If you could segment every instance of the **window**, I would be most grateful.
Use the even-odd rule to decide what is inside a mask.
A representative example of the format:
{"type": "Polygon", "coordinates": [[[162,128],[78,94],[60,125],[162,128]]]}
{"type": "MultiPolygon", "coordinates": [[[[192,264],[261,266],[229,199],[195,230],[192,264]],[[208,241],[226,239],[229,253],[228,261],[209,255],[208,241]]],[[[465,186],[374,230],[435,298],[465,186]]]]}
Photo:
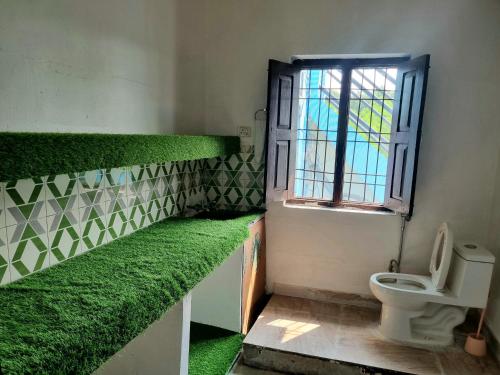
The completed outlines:
{"type": "Polygon", "coordinates": [[[298,60],[292,64],[270,61],[268,96],[268,152],[266,197],[268,201],[288,199],[296,202],[329,205],[353,205],[375,208],[389,208],[409,216],[413,207],[414,187],[429,57],[428,55],[412,60],[406,58],[372,59],[298,60]]]}

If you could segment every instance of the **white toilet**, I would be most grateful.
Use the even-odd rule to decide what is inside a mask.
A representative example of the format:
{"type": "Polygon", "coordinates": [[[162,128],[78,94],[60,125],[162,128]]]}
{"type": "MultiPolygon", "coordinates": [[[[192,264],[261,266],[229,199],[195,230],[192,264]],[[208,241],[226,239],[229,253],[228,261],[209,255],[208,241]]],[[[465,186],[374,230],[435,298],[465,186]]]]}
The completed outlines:
{"type": "Polygon", "coordinates": [[[431,276],[393,273],[376,273],[370,277],[370,287],[376,298],[382,302],[382,309],[379,330],[386,338],[414,345],[443,346],[453,344],[453,328],[463,323],[468,307],[482,308],[486,306],[495,258],[489,251],[477,244],[469,242],[453,242],[453,234],[446,223],[440,226],[435,242],[430,264],[431,276]]]}

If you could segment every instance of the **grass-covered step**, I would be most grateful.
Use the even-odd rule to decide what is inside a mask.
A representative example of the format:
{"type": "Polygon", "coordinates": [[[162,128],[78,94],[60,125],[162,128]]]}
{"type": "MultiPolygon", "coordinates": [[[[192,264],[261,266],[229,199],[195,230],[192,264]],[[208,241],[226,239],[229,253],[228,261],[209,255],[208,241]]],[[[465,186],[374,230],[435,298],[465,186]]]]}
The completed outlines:
{"type": "Polygon", "coordinates": [[[239,138],[228,136],[200,136],[101,134],[49,133],[24,133],[0,132],[0,181],[11,181],[26,178],[74,172],[80,172],[102,168],[110,168],[169,161],[190,160],[209,158],[236,153],[240,151],[239,138]]]}
{"type": "Polygon", "coordinates": [[[190,329],[189,366],[189,375],[222,375],[226,374],[240,350],[242,346],[243,338],[242,334],[202,324],[192,322],[190,329]]]}
{"type": "Polygon", "coordinates": [[[248,236],[248,226],[258,215],[250,214],[231,220],[220,220],[175,218],[163,221],[41,272],[0,288],[0,374],[89,374],[156,320],[229,256],[248,236]]]}

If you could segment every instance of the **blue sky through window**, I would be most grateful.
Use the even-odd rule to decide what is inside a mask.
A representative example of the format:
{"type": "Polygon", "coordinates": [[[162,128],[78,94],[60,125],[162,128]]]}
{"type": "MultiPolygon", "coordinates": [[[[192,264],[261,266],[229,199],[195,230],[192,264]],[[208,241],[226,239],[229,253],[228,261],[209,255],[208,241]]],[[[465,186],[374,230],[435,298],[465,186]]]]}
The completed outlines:
{"type": "MultiPolygon", "coordinates": [[[[343,200],[360,202],[383,203],[384,198],[388,151],[397,68],[361,68],[352,70],[349,97],[349,117],[344,175],[343,200]]],[[[324,69],[320,70],[302,70],[300,78],[300,86],[295,183],[295,197],[328,200],[333,200],[334,175],[338,125],[338,113],[342,76],[342,71],[338,69],[324,69]]]]}

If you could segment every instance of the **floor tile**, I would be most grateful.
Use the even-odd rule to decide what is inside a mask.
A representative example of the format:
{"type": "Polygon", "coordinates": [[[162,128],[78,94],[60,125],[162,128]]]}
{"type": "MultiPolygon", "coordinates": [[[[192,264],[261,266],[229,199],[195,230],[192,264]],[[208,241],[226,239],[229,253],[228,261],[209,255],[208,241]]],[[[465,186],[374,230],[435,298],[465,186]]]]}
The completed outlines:
{"type": "Polygon", "coordinates": [[[337,361],[354,366],[366,366],[372,368],[426,375],[471,375],[479,373],[490,374],[500,374],[500,367],[491,357],[476,358],[466,354],[460,345],[437,349],[412,347],[387,340],[378,332],[379,309],[321,302],[298,298],[274,295],[244,340],[244,347],[249,344],[249,349],[257,347],[272,350],[267,358],[293,354],[299,362],[301,357],[310,360],[316,358],[337,361]]]}

